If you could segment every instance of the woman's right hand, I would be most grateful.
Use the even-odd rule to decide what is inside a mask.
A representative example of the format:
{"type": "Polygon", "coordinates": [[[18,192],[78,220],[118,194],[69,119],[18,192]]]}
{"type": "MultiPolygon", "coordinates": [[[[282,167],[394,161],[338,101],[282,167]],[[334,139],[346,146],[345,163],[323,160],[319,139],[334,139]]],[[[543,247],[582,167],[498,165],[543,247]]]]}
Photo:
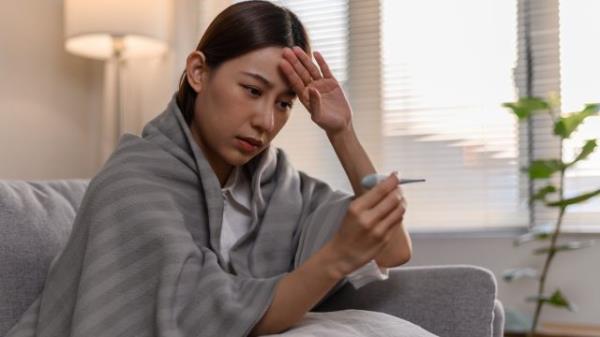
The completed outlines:
{"type": "Polygon", "coordinates": [[[396,174],[392,174],[368,191],[364,193],[351,202],[346,214],[338,231],[329,243],[330,243],[336,254],[337,264],[342,274],[347,275],[376,257],[389,241],[394,228],[401,223],[405,212],[405,203],[398,185],[399,181],[396,174]]]}

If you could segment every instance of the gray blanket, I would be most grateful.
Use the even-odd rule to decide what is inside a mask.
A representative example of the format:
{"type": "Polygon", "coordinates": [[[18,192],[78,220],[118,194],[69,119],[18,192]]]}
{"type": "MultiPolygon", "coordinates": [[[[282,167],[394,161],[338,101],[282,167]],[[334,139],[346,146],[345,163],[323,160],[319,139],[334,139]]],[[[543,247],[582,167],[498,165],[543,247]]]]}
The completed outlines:
{"type": "MultiPolygon", "coordinates": [[[[70,237],[60,253],[52,260],[43,290],[6,337],[46,337],[158,336],[246,336],[266,311],[273,299],[275,287],[279,280],[305,261],[331,238],[339,226],[352,195],[330,189],[328,185],[293,168],[282,151],[271,146],[243,167],[252,178],[253,219],[250,230],[231,248],[231,267],[224,265],[219,247],[223,202],[219,181],[191,136],[190,131],[173,98],[166,110],[145,126],[141,137],[129,134],[124,135],[115,151],[90,183],[76,215],[70,237]]],[[[343,279],[328,295],[345,284],[343,279]]]]}

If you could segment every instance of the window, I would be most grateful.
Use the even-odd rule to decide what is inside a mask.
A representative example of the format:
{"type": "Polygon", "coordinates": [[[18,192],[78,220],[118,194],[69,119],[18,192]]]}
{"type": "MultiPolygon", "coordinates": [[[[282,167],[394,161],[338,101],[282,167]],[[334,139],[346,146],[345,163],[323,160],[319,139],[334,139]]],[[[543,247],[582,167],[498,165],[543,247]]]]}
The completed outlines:
{"type": "MultiPolygon", "coordinates": [[[[562,111],[574,111],[586,103],[600,101],[600,78],[590,75],[600,73],[600,64],[593,61],[599,50],[594,41],[600,36],[600,26],[589,24],[600,5],[583,0],[533,2],[526,14],[525,0],[457,0],[452,2],[437,0],[341,0],[329,1],[307,0],[276,1],[294,10],[307,27],[315,50],[321,51],[344,87],[353,107],[353,119],[358,135],[378,170],[384,173],[397,169],[406,178],[427,178],[427,183],[403,186],[409,205],[406,221],[412,231],[442,230],[446,231],[525,226],[531,218],[539,225],[555,220],[553,211],[537,205],[531,213],[528,209],[528,181],[520,171],[528,158],[527,132],[501,104],[523,95],[526,79],[524,24],[527,20],[532,28],[531,46],[535,56],[533,94],[545,97],[551,90],[562,93],[562,111]]],[[[285,149],[295,167],[328,182],[335,188],[352,190],[343,170],[324,133],[313,123],[301,104],[297,104],[293,116],[273,143],[285,149]]],[[[600,153],[596,154],[568,175],[565,193],[572,195],[600,186],[600,153]]],[[[551,124],[537,116],[532,123],[533,158],[558,156],[560,152],[556,140],[551,137],[551,124]]],[[[588,226],[600,217],[600,199],[568,210],[565,227],[588,226]]],[[[563,157],[570,159],[586,139],[600,135],[600,116],[587,122],[569,143],[564,144],[563,157]]]]}
{"type": "MultiPolygon", "coordinates": [[[[595,19],[593,13],[600,11],[600,2],[581,0],[560,1],[559,7],[560,37],[561,103],[563,112],[579,111],[585,103],[596,103],[600,102],[600,66],[598,59],[600,48],[596,42],[600,36],[600,26],[593,24],[595,19]]],[[[565,196],[573,196],[600,188],[600,151],[596,150],[586,161],[582,162],[567,174],[565,182],[565,196]]],[[[573,230],[584,231],[588,228],[594,226],[600,227],[600,197],[584,203],[570,207],[565,218],[565,225],[573,230]]],[[[565,142],[563,150],[563,160],[567,161],[572,160],[586,140],[600,137],[600,116],[595,116],[588,119],[569,140],[565,142]]]]}
{"type": "MultiPolygon", "coordinates": [[[[530,81],[532,95],[546,98],[551,92],[560,93],[562,103],[560,109],[564,114],[580,110],[584,104],[600,101],[599,80],[590,74],[596,73],[600,68],[592,59],[594,54],[600,49],[592,43],[598,35],[599,29],[590,24],[591,14],[599,6],[595,2],[578,0],[570,1],[547,1],[543,2],[519,0],[520,28],[518,32],[521,58],[516,73],[516,84],[522,97],[526,95],[527,68],[526,64],[525,47],[526,23],[529,23],[532,65],[530,81]]],[[[556,158],[562,156],[565,161],[571,160],[575,154],[579,152],[584,140],[598,137],[600,130],[597,117],[588,119],[569,140],[565,141],[561,150],[557,137],[552,136],[553,125],[546,114],[534,116],[531,125],[532,132],[529,138],[523,131],[522,139],[528,139],[532,147],[531,157],[535,159],[556,158]]],[[[600,172],[599,157],[597,153],[568,172],[565,181],[565,197],[571,197],[600,187],[600,172]]],[[[592,200],[586,203],[569,207],[563,221],[562,228],[566,231],[597,231],[600,227],[600,201],[592,200]]],[[[555,225],[558,210],[536,203],[531,213],[532,225],[555,225]]],[[[539,187],[544,183],[535,181],[534,186],[539,187]]],[[[527,155],[527,149],[521,149],[522,154],[527,155]]],[[[558,186],[558,178],[553,183],[558,186]]]]}
{"type": "Polygon", "coordinates": [[[445,1],[430,0],[412,1],[382,0],[383,66],[383,166],[385,171],[398,167],[406,176],[427,178],[428,182],[422,185],[406,186],[409,208],[407,222],[420,229],[459,229],[493,227],[525,224],[526,202],[519,194],[519,183],[517,122],[500,104],[514,99],[515,93],[512,74],[516,59],[516,1],[500,0],[475,0],[445,1]]]}

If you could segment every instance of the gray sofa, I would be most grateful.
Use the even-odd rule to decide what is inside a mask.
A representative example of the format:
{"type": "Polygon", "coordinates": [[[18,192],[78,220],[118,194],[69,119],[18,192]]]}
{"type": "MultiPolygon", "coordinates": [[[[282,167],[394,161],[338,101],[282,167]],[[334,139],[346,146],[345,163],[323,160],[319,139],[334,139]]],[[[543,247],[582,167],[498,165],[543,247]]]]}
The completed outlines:
{"type": "MultiPolygon", "coordinates": [[[[503,336],[504,312],[501,304],[496,298],[496,280],[488,270],[479,267],[464,265],[448,266],[416,267],[399,267],[390,271],[390,279],[384,282],[373,282],[357,290],[347,285],[318,305],[314,311],[329,311],[353,308],[385,312],[411,321],[440,336],[471,337],[503,336]]],[[[0,337],[4,335],[34,300],[43,287],[50,262],[67,241],[73,221],[89,180],[78,179],[47,181],[0,181],[0,337]]]]}

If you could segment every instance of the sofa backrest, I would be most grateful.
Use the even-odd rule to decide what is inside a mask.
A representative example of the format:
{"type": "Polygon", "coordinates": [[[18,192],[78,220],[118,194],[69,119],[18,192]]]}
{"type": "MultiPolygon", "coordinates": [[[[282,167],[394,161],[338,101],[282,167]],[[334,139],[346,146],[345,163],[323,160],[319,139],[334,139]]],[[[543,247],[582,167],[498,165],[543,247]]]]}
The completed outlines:
{"type": "Polygon", "coordinates": [[[50,263],[67,242],[77,210],[89,183],[88,179],[74,179],[70,180],[26,181],[0,180],[0,336],[4,335],[18,320],[42,290],[50,263]]]}

